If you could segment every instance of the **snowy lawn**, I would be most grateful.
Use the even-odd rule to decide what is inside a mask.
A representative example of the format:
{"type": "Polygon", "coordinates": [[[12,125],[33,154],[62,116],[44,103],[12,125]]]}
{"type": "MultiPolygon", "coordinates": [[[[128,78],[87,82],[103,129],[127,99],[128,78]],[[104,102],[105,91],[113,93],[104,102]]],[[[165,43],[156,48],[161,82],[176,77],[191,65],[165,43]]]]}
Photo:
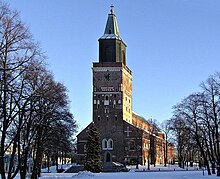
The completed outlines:
{"type": "Polygon", "coordinates": [[[220,178],[215,175],[209,176],[208,176],[206,171],[204,177],[202,171],[162,171],[158,172],[128,172],[122,173],[124,172],[114,173],[96,173],[84,172],[80,172],[75,174],[67,173],[43,173],[40,179],[52,179],[57,178],[62,179],[69,178],[78,179],[76,178],[93,179],[207,179],[220,178]]]}

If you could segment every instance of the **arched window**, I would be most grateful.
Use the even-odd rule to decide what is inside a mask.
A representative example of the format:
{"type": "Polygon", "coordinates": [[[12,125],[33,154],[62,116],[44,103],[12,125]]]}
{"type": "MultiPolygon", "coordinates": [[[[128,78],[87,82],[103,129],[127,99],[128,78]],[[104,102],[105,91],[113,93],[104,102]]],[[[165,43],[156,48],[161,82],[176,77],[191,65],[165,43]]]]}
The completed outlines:
{"type": "Polygon", "coordinates": [[[113,141],[114,140],[110,139],[108,141],[108,149],[111,150],[113,149],[113,141]]]}
{"type": "Polygon", "coordinates": [[[102,148],[103,150],[107,150],[108,146],[108,142],[107,139],[103,139],[102,142],[102,148]]]}

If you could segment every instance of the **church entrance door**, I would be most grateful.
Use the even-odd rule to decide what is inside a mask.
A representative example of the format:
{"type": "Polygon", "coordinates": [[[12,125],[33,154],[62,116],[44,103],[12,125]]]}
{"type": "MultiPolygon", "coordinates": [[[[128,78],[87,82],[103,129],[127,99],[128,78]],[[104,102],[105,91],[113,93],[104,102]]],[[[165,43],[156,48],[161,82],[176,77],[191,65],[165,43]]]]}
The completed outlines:
{"type": "Polygon", "coordinates": [[[106,158],[106,162],[110,162],[110,157],[111,157],[109,152],[108,154],[107,152],[106,158]]]}
{"type": "Polygon", "coordinates": [[[111,162],[112,161],[110,152],[107,152],[105,156],[105,162],[111,162]]]}

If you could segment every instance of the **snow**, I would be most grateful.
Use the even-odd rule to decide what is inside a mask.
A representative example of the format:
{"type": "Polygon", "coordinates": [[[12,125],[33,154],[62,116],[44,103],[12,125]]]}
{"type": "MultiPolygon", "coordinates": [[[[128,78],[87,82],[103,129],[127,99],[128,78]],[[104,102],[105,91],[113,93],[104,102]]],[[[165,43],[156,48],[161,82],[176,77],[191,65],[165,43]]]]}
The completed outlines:
{"type": "Polygon", "coordinates": [[[208,176],[207,171],[204,171],[204,177],[203,175],[203,171],[198,169],[199,168],[195,165],[194,167],[189,167],[184,169],[180,168],[176,165],[167,165],[169,166],[165,167],[162,165],[157,165],[156,167],[152,166],[150,166],[150,170],[151,171],[147,170],[147,166],[139,166],[139,169],[136,169],[136,166],[129,166],[127,167],[131,170],[128,172],[123,172],[101,173],[92,173],[87,171],[83,171],[78,173],[42,173],[41,177],[38,179],[52,179],[56,178],[63,179],[68,178],[75,179],[79,178],[88,179],[136,179],[210,179],[217,178],[217,176],[215,175],[208,176]]]}
{"type": "MultiPolygon", "coordinates": [[[[48,168],[45,168],[41,169],[41,172],[44,173],[56,173],[57,171],[56,170],[56,166],[51,166],[50,168],[49,166],[49,170],[48,172],[48,168]]],[[[72,164],[65,164],[61,165],[61,164],[58,165],[58,169],[62,169],[60,168],[64,169],[64,171],[71,167],[72,166],[78,166],[78,165],[74,163],[72,164]]]]}
{"type": "MultiPolygon", "coordinates": [[[[207,171],[204,172],[204,177],[203,175],[203,171],[198,169],[197,166],[186,168],[188,169],[182,169],[175,165],[169,165],[165,168],[163,165],[159,165],[155,167],[151,166],[149,170],[151,171],[147,170],[147,166],[139,166],[139,169],[136,169],[136,166],[129,166],[130,171],[128,172],[123,172],[101,173],[92,173],[87,171],[83,171],[78,173],[53,173],[51,172],[55,172],[55,167],[50,167],[51,173],[42,173],[40,178],[38,179],[57,179],[55,178],[62,179],[81,179],[79,178],[88,179],[140,179],[209,179],[220,178],[215,175],[208,176],[207,171]]],[[[67,168],[71,165],[63,165],[63,168],[67,168]]],[[[19,179],[19,175],[18,177],[17,175],[15,179],[19,179]]]]}
{"type": "Polygon", "coordinates": [[[42,174],[42,178],[41,176],[40,179],[52,179],[57,178],[61,179],[70,178],[77,179],[75,178],[92,179],[139,179],[210,179],[217,178],[217,176],[216,175],[208,176],[206,171],[204,177],[202,171],[172,171],[154,172],[130,172],[106,173],[92,173],[88,172],[84,171],[86,172],[80,172],[77,174],[67,174],[63,173],[59,174],[42,174]]]}
{"type": "Polygon", "coordinates": [[[88,177],[86,178],[93,177],[95,176],[95,174],[88,171],[82,171],[80,172],[79,172],[75,175],[71,176],[74,178],[85,178],[88,177]]]}

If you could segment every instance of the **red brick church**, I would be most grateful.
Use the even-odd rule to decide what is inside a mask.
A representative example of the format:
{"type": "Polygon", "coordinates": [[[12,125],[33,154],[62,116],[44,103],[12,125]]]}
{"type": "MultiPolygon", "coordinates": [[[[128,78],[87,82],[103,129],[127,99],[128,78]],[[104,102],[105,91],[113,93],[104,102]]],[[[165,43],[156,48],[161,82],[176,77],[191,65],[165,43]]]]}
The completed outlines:
{"type": "Polygon", "coordinates": [[[132,72],[126,64],[126,45],[121,38],[115,14],[112,6],[110,13],[108,16],[107,23],[105,28],[104,35],[99,38],[99,62],[94,62],[92,70],[93,72],[93,121],[83,130],[77,135],[77,154],[79,163],[85,162],[87,137],[87,132],[90,125],[95,124],[100,134],[102,150],[102,157],[103,163],[108,163],[117,162],[131,164],[135,164],[138,159],[139,164],[146,165],[149,163],[161,164],[165,162],[166,147],[168,152],[167,162],[170,163],[173,161],[174,153],[174,146],[166,142],[164,135],[159,128],[154,125],[149,123],[145,118],[132,111],[132,72]]]}

